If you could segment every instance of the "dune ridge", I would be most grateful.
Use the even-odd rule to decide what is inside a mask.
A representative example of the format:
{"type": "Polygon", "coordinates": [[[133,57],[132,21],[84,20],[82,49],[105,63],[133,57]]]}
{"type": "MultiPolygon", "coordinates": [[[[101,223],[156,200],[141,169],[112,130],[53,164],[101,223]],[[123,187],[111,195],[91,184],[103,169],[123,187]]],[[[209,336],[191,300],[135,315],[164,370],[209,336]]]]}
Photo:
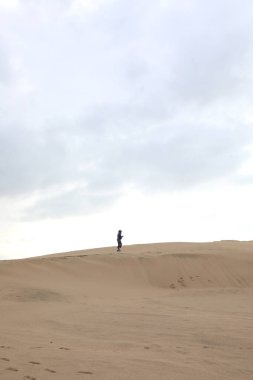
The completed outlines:
{"type": "Polygon", "coordinates": [[[20,260],[6,261],[1,262],[0,275],[10,278],[11,282],[18,282],[18,278],[22,283],[22,276],[25,281],[34,281],[41,284],[48,284],[53,277],[53,288],[57,287],[57,279],[61,289],[64,281],[78,284],[81,282],[94,287],[94,283],[101,286],[100,292],[108,286],[113,287],[118,285],[129,288],[133,287],[136,291],[138,286],[160,288],[173,288],[224,288],[228,287],[235,288],[245,288],[253,286],[253,242],[242,243],[234,241],[224,241],[226,242],[204,243],[165,243],[125,246],[121,253],[116,253],[115,247],[76,251],[50,255],[20,260]]]}
{"type": "Polygon", "coordinates": [[[253,380],[253,340],[251,332],[253,327],[253,242],[223,241],[210,243],[163,243],[126,246],[118,254],[115,247],[110,247],[61,253],[25,259],[0,262],[0,300],[1,304],[0,345],[0,379],[53,379],[57,380],[90,378],[95,379],[170,379],[175,380],[197,379],[232,379],[253,380]]]}

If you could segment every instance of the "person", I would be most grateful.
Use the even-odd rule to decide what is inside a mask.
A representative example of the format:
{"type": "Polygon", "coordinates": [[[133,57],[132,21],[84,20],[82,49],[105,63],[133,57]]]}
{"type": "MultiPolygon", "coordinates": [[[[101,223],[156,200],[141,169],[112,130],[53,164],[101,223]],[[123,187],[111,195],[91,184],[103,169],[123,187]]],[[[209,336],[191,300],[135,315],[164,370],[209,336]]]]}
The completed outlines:
{"type": "Polygon", "coordinates": [[[117,241],[118,245],[117,249],[118,253],[122,247],[122,241],[121,241],[123,237],[122,232],[123,231],[119,230],[117,236],[117,241]]]}

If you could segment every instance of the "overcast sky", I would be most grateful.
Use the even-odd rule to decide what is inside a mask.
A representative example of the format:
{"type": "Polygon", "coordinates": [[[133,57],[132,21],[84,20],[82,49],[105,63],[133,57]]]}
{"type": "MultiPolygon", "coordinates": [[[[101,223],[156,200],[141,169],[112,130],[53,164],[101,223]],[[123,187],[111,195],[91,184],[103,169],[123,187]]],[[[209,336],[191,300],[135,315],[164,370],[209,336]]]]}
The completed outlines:
{"type": "Polygon", "coordinates": [[[253,0],[155,0],[0,0],[0,258],[16,258],[76,249],[115,245],[117,229],[123,229],[124,244],[168,241],[199,241],[227,239],[249,240],[253,239],[253,31],[253,0]]]}

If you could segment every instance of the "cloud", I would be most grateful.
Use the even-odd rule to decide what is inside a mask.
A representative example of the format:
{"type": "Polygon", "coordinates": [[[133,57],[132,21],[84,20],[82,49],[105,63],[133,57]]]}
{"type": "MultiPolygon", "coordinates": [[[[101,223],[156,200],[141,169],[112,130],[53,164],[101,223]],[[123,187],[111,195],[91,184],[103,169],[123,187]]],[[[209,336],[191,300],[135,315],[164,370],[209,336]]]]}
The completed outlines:
{"type": "MultiPolygon", "coordinates": [[[[33,204],[26,213],[26,218],[45,217],[55,217],[90,213],[99,208],[106,207],[130,187],[136,187],[145,192],[178,191],[184,190],[214,181],[232,181],[239,173],[239,169],[248,156],[248,152],[245,148],[252,142],[252,129],[241,130],[241,126],[219,126],[196,124],[181,124],[169,122],[165,125],[154,127],[152,119],[149,125],[137,127],[142,118],[140,113],[139,118],[131,119],[137,129],[127,129],[125,134],[118,133],[117,129],[109,128],[98,131],[90,129],[86,131],[82,129],[82,124],[76,127],[75,134],[71,127],[60,131],[50,129],[46,135],[35,136],[34,141],[26,141],[31,149],[25,149],[20,152],[16,148],[16,154],[13,160],[13,175],[1,190],[5,195],[13,193],[20,194],[23,184],[23,191],[27,194],[32,191],[38,195],[33,204]],[[17,153],[20,157],[17,161],[17,153]]],[[[20,140],[21,146],[25,146],[23,135],[24,141],[20,140]]],[[[116,120],[111,120],[112,124],[116,124],[116,120]]],[[[90,120],[89,129],[92,124],[90,120]]]]}
{"type": "Polygon", "coordinates": [[[0,100],[1,98],[1,93],[3,93],[4,89],[5,86],[9,83],[11,75],[10,65],[8,63],[8,55],[7,50],[4,43],[1,39],[1,35],[0,38],[0,58],[1,56],[0,63],[0,100]]]}
{"type": "Polygon", "coordinates": [[[0,0],[0,11],[13,11],[17,10],[17,9],[19,5],[19,0],[0,0]]]}
{"type": "Polygon", "coordinates": [[[120,194],[112,191],[107,192],[103,189],[93,190],[87,189],[80,185],[71,189],[65,188],[58,189],[58,191],[51,191],[50,195],[39,197],[34,202],[34,203],[28,206],[23,213],[22,219],[30,221],[31,220],[36,220],[58,218],[63,218],[71,216],[79,216],[93,214],[111,205],[120,194]]]}
{"type": "Polygon", "coordinates": [[[114,1],[115,0],[75,0],[70,3],[70,6],[67,12],[68,17],[69,16],[80,16],[80,12],[82,14],[99,11],[98,10],[102,7],[108,5],[114,1]]]}
{"type": "Polygon", "coordinates": [[[250,112],[250,100],[252,96],[252,27],[250,22],[253,14],[252,3],[246,0],[243,7],[236,0],[204,4],[200,0],[184,1],[98,1],[92,11],[86,12],[90,2],[71,1],[39,2],[33,3],[22,1],[19,6],[22,12],[15,12],[15,24],[10,18],[5,21],[0,46],[3,58],[0,62],[0,96],[3,101],[0,116],[0,145],[1,153],[0,176],[0,197],[35,196],[33,206],[29,206],[24,214],[26,218],[59,217],[73,214],[88,213],[97,208],[108,205],[130,186],[138,187],[144,191],[177,191],[213,181],[233,181],[249,154],[245,148],[252,143],[252,126],[244,119],[250,112]],[[84,12],[77,15],[73,10],[81,7],[84,12]]]}

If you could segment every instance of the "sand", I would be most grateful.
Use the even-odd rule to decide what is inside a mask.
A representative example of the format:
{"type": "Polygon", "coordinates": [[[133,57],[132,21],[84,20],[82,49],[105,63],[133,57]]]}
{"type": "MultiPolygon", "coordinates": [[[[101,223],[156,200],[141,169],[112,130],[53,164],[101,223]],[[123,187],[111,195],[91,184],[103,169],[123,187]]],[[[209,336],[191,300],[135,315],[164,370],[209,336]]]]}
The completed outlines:
{"type": "Polygon", "coordinates": [[[224,241],[211,243],[168,243],[125,246],[120,254],[116,252],[115,247],[64,253],[13,261],[0,261],[0,380],[38,380],[113,379],[220,380],[253,380],[253,242],[224,241]]]}

